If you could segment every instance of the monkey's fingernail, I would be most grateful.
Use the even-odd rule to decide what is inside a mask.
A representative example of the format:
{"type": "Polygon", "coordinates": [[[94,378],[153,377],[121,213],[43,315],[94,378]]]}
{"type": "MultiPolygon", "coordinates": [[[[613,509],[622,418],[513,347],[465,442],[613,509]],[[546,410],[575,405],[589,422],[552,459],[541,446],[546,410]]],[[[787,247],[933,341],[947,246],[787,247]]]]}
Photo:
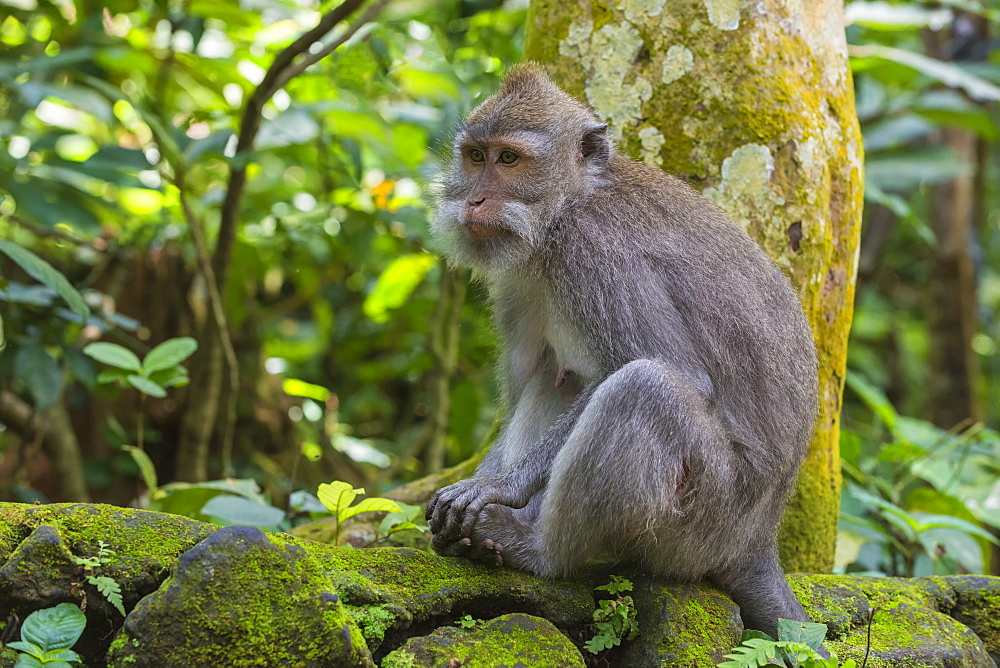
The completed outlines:
{"type": "Polygon", "coordinates": [[[467,537],[460,539],[459,544],[460,544],[464,546],[471,546],[472,542],[470,538],[467,537]]]}
{"type": "Polygon", "coordinates": [[[488,539],[484,540],[483,545],[486,549],[492,550],[493,549],[495,544],[492,540],[488,539]]]}

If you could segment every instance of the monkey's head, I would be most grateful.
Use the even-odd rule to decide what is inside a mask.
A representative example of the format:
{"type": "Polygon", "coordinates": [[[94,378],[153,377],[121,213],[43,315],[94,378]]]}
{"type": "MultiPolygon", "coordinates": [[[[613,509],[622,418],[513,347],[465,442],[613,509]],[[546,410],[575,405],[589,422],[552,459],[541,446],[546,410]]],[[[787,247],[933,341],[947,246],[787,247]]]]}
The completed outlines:
{"type": "Polygon", "coordinates": [[[439,180],[439,200],[431,231],[447,241],[454,262],[488,273],[506,270],[529,259],[544,243],[549,226],[562,209],[602,185],[613,151],[605,126],[591,111],[553,84],[539,64],[528,62],[512,67],[504,77],[497,93],[482,103],[469,116],[454,139],[452,163],[439,180]]]}

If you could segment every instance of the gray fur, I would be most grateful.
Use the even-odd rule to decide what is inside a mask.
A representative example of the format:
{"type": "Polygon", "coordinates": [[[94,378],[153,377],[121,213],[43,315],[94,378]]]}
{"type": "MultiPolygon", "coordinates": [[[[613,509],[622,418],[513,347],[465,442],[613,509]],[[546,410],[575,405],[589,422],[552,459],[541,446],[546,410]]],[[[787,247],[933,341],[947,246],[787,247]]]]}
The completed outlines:
{"type": "Polygon", "coordinates": [[[807,619],[785,582],[777,561],[776,530],[811,435],[816,412],[816,360],[812,335],[790,283],[752,240],[721,211],[678,179],[617,154],[594,115],[552,84],[537,64],[513,67],[496,94],[473,112],[457,138],[454,165],[443,177],[434,233],[449,242],[451,261],[468,266],[488,285],[502,342],[501,364],[510,419],[475,476],[439,491],[427,509],[437,551],[509,565],[545,577],[567,576],[589,558],[605,556],[639,563],[653,573],[679,579],[715,578],[741,606],[746,625],[774,634],[777,617],[807,619]],[[463,147],[503,145],[514,137],[532,166],[528,175],[503,183],[503,201],[483,224],[502,226],[504,235],[480,240],[466,232],[469,193],[489,173],[463,162],[463,147]]]}

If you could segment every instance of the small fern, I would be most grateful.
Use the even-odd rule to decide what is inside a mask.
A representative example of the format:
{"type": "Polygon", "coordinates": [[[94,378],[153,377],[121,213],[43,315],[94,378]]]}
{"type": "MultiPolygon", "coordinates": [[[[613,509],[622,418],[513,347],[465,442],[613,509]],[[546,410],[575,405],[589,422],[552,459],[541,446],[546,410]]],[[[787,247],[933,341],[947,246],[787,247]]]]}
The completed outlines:
{"type": "Polygon", "coordinates": [[[744,632],[741,645],[734,648],[734,653],[724,656],[732,660],[716,664],[718,668],[858,668],[852,659],[840,664],[835,653],[831,653],[830,658],[824,659],[820,653],[827,630],[826,625],[809,622],[801,622],[779,618],[777,626],[779,639],[776,641],[766,634],[755,630],[748,630],[744,632]]]}
{"type": "Polygon", "coordinates": [[[611,600],[601,600],[593,614],[594,624],[596,632],[593,638],[584,643],[584,647],[594,655],[620,644],[622,639],[630,640],[636,637],[639,630],[634,602],[631,596],[623,595],[624,592],[632,590],[633,586],[629,580],[612,575],[609,584],[594,588],[595,590],[606,591],[618,598],[611,600]]]}
{"type": "Polygon", "coordinates": [[[98,540],[98,556],[90,557],[73,556],[74,562],[84,568],[86,581],[95,586],[101,595],[124,617],[126,613],[123,604],[123,599],[120,586],[112,577],[94,575],[93,570],[99,567],[105,566],[111,562],[111,557],[116,553],[102,540],[98,540]]]}
{"type": "Polygon", "coordinates": [[[126,613],[123,606],[123,599],[120,586],[112,577],[87,575],[87,580],[90,584],[94,585],[98,590],[119,612],[124,617],[126,613]]]}
{"type": "Polygon", "coordinates": [[[788,668],[788,664],[783,657],[788,656],[795,657],[796,662],[802,662],[813,656],[816,652],[807,645],[801,642],[775,641],[758,638],[750,638],[734,649],[734,653],[725,656],[734,660],[718,664],[718,668],[755,668],[767,666],[780,666],[788,668]]]}

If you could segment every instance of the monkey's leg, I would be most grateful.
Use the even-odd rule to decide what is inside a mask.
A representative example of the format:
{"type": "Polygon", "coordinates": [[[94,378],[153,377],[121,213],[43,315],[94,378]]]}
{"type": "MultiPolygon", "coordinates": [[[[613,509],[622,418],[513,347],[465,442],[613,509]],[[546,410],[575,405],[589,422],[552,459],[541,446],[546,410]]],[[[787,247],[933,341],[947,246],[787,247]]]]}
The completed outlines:
{"type": "Polygon", "coordinates": [[[641,360],[630,363],[607,378],[594,393],[554,461],[537,517],[528,512],[494,504],[484,506],[471,534],[473,551],[488,540],[498,545],[504,564],[547,577],[568,575],[589,558],[606,551],[623,560],[636,561],[655,574],[686,580],[714,576],[746,612],[745,625],[773,634],[778,617],[807,620],[778,566],[774,535],[783,500],[774,481],[764,484],[735,446],[706,398],[689,378],[661,361],[641,360]]]}
{"type": "Polygon", "coordinates": [[[733,566],[722,572],[715,574],[712,579],[727,591],[740,608],[740,612],[745,628],[762,631],[777,639],[777,620],[781,618],[799,621],[811,621],[789,587],[775,552],[769,551],[759,555],[749,563],[733,566]]]}
{"type": "MultiPolygon", "coordinates": [[[[658,530],[664,529],[680,510],[680,499],[688,485],[687,469],[696,464],[689,453],[700,452],[720,461],[732,453],[714,454],[727,439],[723,430],[708,412],[705,401],[689,379],[657,361],[643,360],[632,362],[609,376],[595,389],[555,458],[537,517],[495,504],[484,506],[471,533],[473,547],[487,540],[501,544],[504,563],[546,577],[565,575],[605,549],[624,557],[635,557],[651,548],[662,553],[676,547],[659,541],[658,530]]],[[[729,468],[723,460],[713,464],[721,473],[729,468]]]]}

